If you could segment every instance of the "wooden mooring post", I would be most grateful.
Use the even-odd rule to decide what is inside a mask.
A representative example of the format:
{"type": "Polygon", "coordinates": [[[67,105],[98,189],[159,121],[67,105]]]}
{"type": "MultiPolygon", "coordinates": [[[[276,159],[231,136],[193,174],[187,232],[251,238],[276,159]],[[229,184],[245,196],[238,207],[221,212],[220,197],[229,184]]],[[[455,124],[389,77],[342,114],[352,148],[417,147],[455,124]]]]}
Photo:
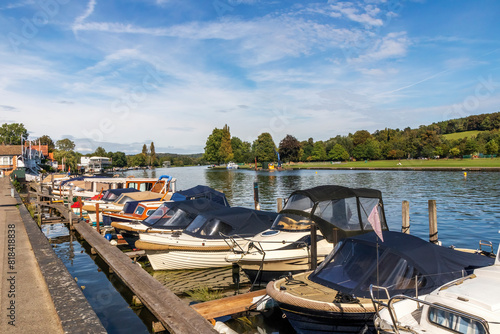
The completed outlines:
{"type": "Polygon", "coordinates": [[[410,219],[409,206],[409,202],[407,201],[403,201],[402,204],[402,233],[410,234],[410,219]]]}
{"type": "Polygon", "coordinates": [[[283,198],[277,198],[277,212],[280,212],[283,208],[283,198]]]}
{"type": "Polygon", "coordinates": [[[434,200],[429,200],[428,202],[429,218],[429,241],[435,244],[439,243],[438,239],[437,218],[436,201],[434,200]]]}
{"type": "Polygon", "coordinates": [[[259,193],[258,182],[254,182],[254,198],[255,208],[256,210],[260,210],[259,195],[259,193]]]}

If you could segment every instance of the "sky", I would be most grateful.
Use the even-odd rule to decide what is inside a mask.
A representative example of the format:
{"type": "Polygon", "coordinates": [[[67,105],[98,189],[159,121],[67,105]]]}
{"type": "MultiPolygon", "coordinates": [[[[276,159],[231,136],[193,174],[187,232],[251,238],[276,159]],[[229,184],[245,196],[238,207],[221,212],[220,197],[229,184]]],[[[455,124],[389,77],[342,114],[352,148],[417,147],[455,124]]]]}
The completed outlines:
{"type": "Polygon", "coordinates": [[[107,151],[135,154],[153,142],[158,153],[202,153],[207,139],[214,129],[228,125],[232,136],[251,143],[263,132],[270,132],[276,145],[289,133],[301,141],[312,137],[316,141],[364,130],[372,132],[386,128],[413,128],[450,119],[500,111],[500,2],[495,0],[417,0],[315,1],[238,0],[3,0],[0,5],[0,123],[23,123],[33,140],[47,134],[55,142],[66,137],[73,140],[79,153],[92,153],[99,145],[107,151]]]}

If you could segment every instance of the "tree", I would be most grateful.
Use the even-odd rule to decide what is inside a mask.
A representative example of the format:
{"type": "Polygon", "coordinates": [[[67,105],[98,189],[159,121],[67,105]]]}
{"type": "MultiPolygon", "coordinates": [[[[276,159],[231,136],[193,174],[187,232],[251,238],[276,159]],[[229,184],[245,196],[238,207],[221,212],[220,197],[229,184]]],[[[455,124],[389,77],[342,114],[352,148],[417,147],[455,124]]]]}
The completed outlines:
{"type": "Polygon", "coordinates": [[[232,160],[233,160],[234,156],[231,144],[231,137],[229,128],[226,123],[223,128],[222,131],[222,136],[219,151],[220,158],[226,163],[227,163],[232,160]]]}
{"type": "Polygon", "coordinates": [[[280,159],[283,161],[292,161],[296,162],[300,160],[300,156],[301,144],[294,136],[287,134],[284,139],[281,140],[279,147],[280,159]]]}
{"type": "Polygon", "coordinates": [[[457,147],[452,148],[450,150],[450,154],[452,157],[456,157],[459,156],[460,153],[460,149],[457,147]]]}
{"type": "Polygon", "coordinates": [[[26,141],[28,137],[28,132],[22,123],[13,123],[9,124],[5,122],[0,128],[0,144],[21,145],[21,140],[26,141]]]}
{"type": "Polygon", "coordinates": [[[322,161],[326,160],[327,156],[325,146],[322,141],[318,141],[314,144],[313,149],[311,155],[311,160],[316,161],[322,161]]]}
{"type": "Polygon", "coordinates": [[[370,133],[366,130],[358,130],[360,131],[356,131],[353,136],[353,142],[354,146],[360,145],[365,143],[368,139],[372,137],[370,133]]]}
{"type": "Polygon", "coordinates": [[[48,147],[48,151],[52,153],[55,148],[55,145],[52,139],[47,135],[44,135],[38,138],[38,141],[39,139],[41,145],[47,145],[48,147]]]}
{"type": "Polygon", "coordinates": [[[75,143],[69,139],[65,138],[65,139],[58,140],[56,143],[56,146],[59,150],[69,152],[69,151],[73,151],[75,147],[75,143]]]}
{"type": "Polygon", "coordinates": [[[156,160],[156,156],[155,147],[153,142],[151,142],[150,147],[150,165],[155,165],[156,160]]]}
{"type": "Polygon", "coordinates": [[[222,160],[220,154],[220,148],[222,140],[223,134],[223,130],[215,128],[212,132],[212,134],[207,138],[204,155],[203,157],[206,161],[211,162],[221,163],[222,160]]]}
{"type": "Polygon", "coordinates": [[[99,146],[94,153],[93,156],[102,157],[107,157],[107,155],[106,151],[103,147],[99,146]]]}
{"type": "Polygon", "coordinates": [[[301,144],[301,151],[302,149],[301,160],[304,161],[310,161],[311,159],[312,152],[314,147],[314,143],[313,138],[310,138],[306,141],[302,141],[301,144]]]}
{"type": "Polygon", "coordinates": [[[242,140],[237,137],[232,137],[231,140],[231,145],[234,156],[234,160],[239,163],[250,162],[252,161],[251,145],[250,143],[241,141],[242,140]]]}
{"type": "Polygon", "coordinates": [[[498,151],[499,147],[495,140],[490,140],[485,146],[486,153],[490,155],[496,154],[498,151]]]}
{"type": "Polygon", "coordinates": [[[127,166],[127,158],[124,152],[114,152],[116,153],[112,153],[112,166],[115,167],[123,167],[127,166]]]}
{"type": "Polygon", "coordinates": [[[147,164],[148,159],[148,149],[146,144],[143,144],[143,146],[141,154],[143,158],[141,161],[142,165],[141,163],[140,166],[143,166],[147,164]]]}
{"type": "Polygon", "coordinates": [[[349,154],[343,146],[339,144],[335,144],[331,150],[329,151],[328,156],[332,161],[347,161],[349,158],[349,154]]]}
{"type": "Polygon", "coordinates": [[[257,139],[253,142],[252,149],[254,154],[258,161],[263,162],[276,161],[276,156],[275,152],[276,148],[273,140],[271,134],[266,132],[259,135],[257,139]]]}

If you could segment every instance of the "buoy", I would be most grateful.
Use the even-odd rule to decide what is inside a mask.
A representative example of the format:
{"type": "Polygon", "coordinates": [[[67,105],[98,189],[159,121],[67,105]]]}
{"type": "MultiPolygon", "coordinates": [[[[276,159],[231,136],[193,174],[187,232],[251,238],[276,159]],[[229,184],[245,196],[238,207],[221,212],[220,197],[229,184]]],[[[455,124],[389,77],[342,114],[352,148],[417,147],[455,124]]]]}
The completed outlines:
{"type": "Polygon", "coordinates": [[[317,174],[319,172],[316,171],[315,173],[317,174]]]}
{"type": "Polygon", "coordinates": [[[467,178],[467,172],[464,172],[464,178],[467,178]]]}

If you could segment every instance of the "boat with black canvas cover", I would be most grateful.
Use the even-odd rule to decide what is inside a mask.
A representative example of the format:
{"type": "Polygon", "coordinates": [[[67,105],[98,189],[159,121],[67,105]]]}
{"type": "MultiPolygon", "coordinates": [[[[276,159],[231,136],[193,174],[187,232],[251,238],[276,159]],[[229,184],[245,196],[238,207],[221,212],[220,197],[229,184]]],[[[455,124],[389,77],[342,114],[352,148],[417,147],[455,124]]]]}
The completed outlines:
{"type": "Polygon", "coordinates": [[[414,236],[398,232],[382,231],[382,239],[374,232],[348,238],[338,243],[335,249],[315,271],[302,273],[271,282],[267,286],[266,291],[277,302],[291,324],[298,333],[374,333],[373,316],[376,311],[370,298],[370,284],[388,287],[390,294],[402,294],[414,296],[417,286],[419,294],[425,294],[452,280],[468,275],[478,268],[491,265],[495,261],[490,257],[456,250],[436,245],[414,236]]]}

